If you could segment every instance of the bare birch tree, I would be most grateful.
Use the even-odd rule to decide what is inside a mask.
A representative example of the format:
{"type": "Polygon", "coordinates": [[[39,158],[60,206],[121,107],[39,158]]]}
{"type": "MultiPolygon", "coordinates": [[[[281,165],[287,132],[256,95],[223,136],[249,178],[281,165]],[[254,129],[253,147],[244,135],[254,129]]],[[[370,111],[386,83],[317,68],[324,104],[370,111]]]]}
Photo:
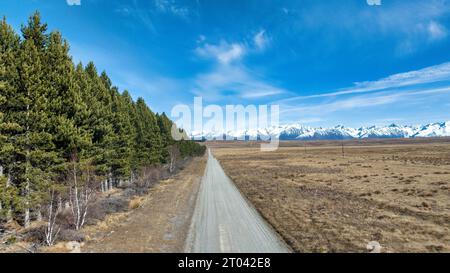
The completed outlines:
{"type": "Polygon", "coordinates": [[[48,246],[52,246],[56,240],[58,235],[60,231],[60,226],[56,224],[56,221],[60,211],[57,205],[56,206],[54,205],[55,201],[55,191],[53,187],[50,191],[50,203],[48,204],[47,213],[47,223],[45,231],[45,241],[48,246]]]}
{"type": "Polygon", "coordinates": [[[11,179],[9,175],[7,173],[6,177],[3,172],[3,170],[0,166],[0,215],[4,216],[5,217],[7,222],[11,222],[12,220],[12,207],[11,207],[14,200],[13,199],[16,194],[11,186],[11,179]]]}
{"type": "Polygon", "coordinates": [[[77,169],[77,164],[76,160],[72,160],[71,168],[72,176],[72,183],[69,187],[69,201],[73,219],[73,223],[76,230],[78,230],[83,227],[86,217],[88,210],[88,208],[94,192],[91,182],[92,176],[91,171],[91,167],[88,162],[83,169],[84,173],[77,169]],[[78,174],[81,173],[81,176],[78,174]]]}
{"type": "Polygon", "coordinates": [[[7,183],[3,181],[7,181],[6,180],[4,177],[3,170],[3,168],[0,164],[0,213],[4,212],[3,211],[3,202],[2,204],[4,197],[4,193],[6,190],[7,183]]]}

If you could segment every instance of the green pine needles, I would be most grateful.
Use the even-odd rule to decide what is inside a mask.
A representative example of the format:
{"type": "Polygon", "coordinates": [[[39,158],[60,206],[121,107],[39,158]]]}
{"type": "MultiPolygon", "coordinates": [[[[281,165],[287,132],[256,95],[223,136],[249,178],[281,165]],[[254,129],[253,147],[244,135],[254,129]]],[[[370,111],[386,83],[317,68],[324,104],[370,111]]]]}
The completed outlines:
{"type": "MultiPolygon", "coordinates": [[[[164,114],[154,114],[141,97],[135,102],[127,91],[121,92],[114,86],[105,72],[98,73],[93,63],[75,65],[69,54],[69,45],[59,32],[47,33],[47,26],[41,20],[38,11],[29,18],[27,25],[22,25],[20,37],[4,19],[0,21],[0,222],[14,219],[25,226],[29,225],[31,220],[42,218],[42,213],[55,211],[55,197],[66,200],[74,210],[74,227],[79,228],[83,223],[83,205],[78,202],[96,191],[106,190],[139,176],[142,169],[151,166],[173,163],[171,156],[185,157],[205,154],[205,147],[191,141],[174,141],[171,136],[172,121],[164,114]]],[[[50,224],[55,213],[50,213],[50,224]]]]}

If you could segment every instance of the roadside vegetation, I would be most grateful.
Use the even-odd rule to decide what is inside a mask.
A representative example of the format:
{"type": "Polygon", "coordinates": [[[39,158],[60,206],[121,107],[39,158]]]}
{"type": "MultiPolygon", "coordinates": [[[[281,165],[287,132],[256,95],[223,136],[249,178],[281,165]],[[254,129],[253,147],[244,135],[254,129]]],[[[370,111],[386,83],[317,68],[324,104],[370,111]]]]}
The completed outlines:
{"type": "MultiPolygon", "coordinates": [[[[3,18],[0,22],[0,236],[12,229],[30,228],[33,222],[43,223],[39,228],[41,244],[53,245],[58,237],[80,229],[91,219],[100,218],[114,207],[128,208],[122,201],[98,199],[99,194],[118,188],[125,189],[122,194],[131,196],[141,194],[157,180],[170,174],[189,157],[203,155],[205,147],[189,140],[175,141],[171,136],[172,122],[164,113],[159,114],[152,112],[141,97],[134,101],[127,90],[121,92],[111,81],[105,72],[98,73],[94,63],[74,64],[69,53],[69,44],[58,31],[48,32],[46,24],[41,21],[40,15],[36,11],[21,28],[21,36],[3,18]]],[[[10,236],[8,240],[15,241],[15,236],[10,236]]]]}

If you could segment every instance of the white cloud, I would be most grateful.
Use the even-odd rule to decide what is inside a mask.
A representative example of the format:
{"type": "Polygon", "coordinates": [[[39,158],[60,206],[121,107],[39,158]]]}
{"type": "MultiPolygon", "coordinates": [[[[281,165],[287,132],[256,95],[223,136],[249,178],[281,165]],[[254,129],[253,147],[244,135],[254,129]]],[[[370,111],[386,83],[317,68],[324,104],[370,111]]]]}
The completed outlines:
{"type": "Polygon", "coordinates": [[[163,13],[166,13],[185,18],[189,15],[189,10],[187,7],[181,6],[176,2],[172,0],[155,0],[154,2],[157,10],[163,13]]]}
{"type": "Polygon", "coordinates": [[[241,65],[218,65],[211,71],[197,76],[194,81],[193,94],[204,97],[206,100],[217,101],[227,98],[255,99],[282,94],[286,92],[285,90],[276,87],[255,76],[251,72],[241,65]]]}
{"type": "Polygon", "coordinates": [[[450,98],[450,62],[434,66],[424,68],[419,70],[395,74],[375,81],[357,82],[351,87],[345,88],[332,92],[308,96],[301,96],[293,97],[277,101],[276,103],[280,104],[281,113],[285,116],[306,117],[325,117],[332,118],[340,113],[346,115],[351,114],[354,109],[367,109],[370,111],[379,111],[377,107],[385,106],[394,107],[391,109],[409,108],[413,109],[427,105],[433,107],[431,102],[448,101],[450,98]]]}
{"type": "MultiPolygon", "coordinates": [[[[157,17],[163,15],[171,16],[175,16],[184,20],[185,21],[189,21],[190,16],[196,12],[186,6],[183,6],[183,2],[179,2],[172,0],[162,0],[140,1],[135,0],[133,1],[126,1],[117,8],[114,11],[123,16],[127,16],[132,17],[141,21],[142,25],[144,26],[153,33],[157,33],[158,29],[155,24],[157,17]]],[[[75,0],[67,0],[70,1],[77,1],[75,0]]]]}
{"type": "Polygon", "coordinates": [[[198,96],[202,96],[206,100],[214,101],[239,99],[260,100],[274,96],[288,93],[288,91],[272,84],[262,76],[247,68],[242,61],[247,54],[254,54],[261,53],[263,49],[267,47],[268,39],[264,29],[253,35],[253,43],[249,42],[234,42],[230,43],[223,40],[217,44],[205,43],[206,38],[202,35],[197,41],[199,45],[194,51],[200,57],[214,60],[215,64],[211,70],[197,75],[193,83],[192,93],[198,96]]]}
{"type": "Polygon", "coordinates": [[[290,13],[290,10],[285,7],[282,8],[283,13],[288,14],[290,13]]]}
{"type": "Polygon", "coordinates": [[[445,27],[438,23],[434,21],[431,21],[428,25],[427,29],[429,33],[430,40],[439,40],[445,38],[447,35],[447,30],[445,27]]]}
{"type": "Polygon", "coordinates": [[[254,36],[253,40],[257,49],[262,50],[264,50],[267,46],[269,41],[265,30],[261,30],[254,36]]]}
{"type": "Polygon", "coordinates": [[[224,41],[217,45],[207,44],[197,48],[196,51],[198,55],[204,57],[209,58],[213,58],[222,64],[228,64],[234,61],[240,60],[245,53],[246,50],[244,46],[238,43],[232,43],[230,44],[224,41]]]}
{"type": "Polygon", "coordinates": [[[123,15],[127,16],[131,14],[131,12],[130,8],[126,7],[119,7],[114,10],[115,12],[120,14],[123,15]]]}
{"type": "Polygon", "coordinates": [[[357,82],[356,86],[370,91],[371,90],[384,89],[388,88],[397,87],[420,84],[429,83],[447,80],[450,80],[450,62],[428,67],[418,70],[395,74],[379,80],[375,81],[357,82]]]}
{"type": "Polygon", "coordinates": [[[296,112],[305,115],[324,115],[339,111],[355,109],[356,108],[364,108],[385,105],[400,102],[404,103],[407,102],[419,102],[428,99],[432,96],[442,95],[446,95],[450,94],[450,87],[444,87],[440,88],[431,88],[419,90],[413,90],[398,92],[396,90],[392,91],[379,92],[374,94],[368,94],[342,99],[338,99],[334,101],[321,103],[298,105],[293,105],[285,104],[280,106],[281,113],[289,113],[296,112]]]}
{"type": "Polygon", "coordinates": [[[199,35],[199,36],[196,42],[199,44],[204,42],[206,39],[207,38],[203,35],[199,35]]]}
{"type": "Polygon", "coordinates": [[[216,59],[220,63],[225,64],[229,64],[236,61],[240,61],[247,53],[261,53],[265,49],[266,49],[270,41],[270,40],[266,33],[266,30],[262,29],[254,35],[252,39],[254,43],[249,43],[248,41],[240,42],[236,42],[230,43],[223,40],[217,44],[203,43],[206,41],[206,37],[204,35],[200,35],[196,42],[201,45],[195,49],[197,55],[202,57],[216,59]]]}
{"type": "Polygon", "coordinates": [[[418,70],[395,74],[375,81],[356,82],[354,86],[341,89],[338,91],[308,96],[300,96],[286,99],[283,101],[291,101],[327,97],[332,97],[360,93],[372,92],[384,90],[392,88],[397,88],[432,83],[446,81],[450,81],[450,62],[428,67],[418,70]]]}
{"type": "MultiPolygon", "coordinates": [[[[306,7],[300,7],[295,10],[296,16],[286,22],[286,29],[290,35],[294,35],[293,30],[302,34],[317,30],[321,33],[325,31],[330,33],[326,41],[331,44],[335,41],[340,42],[342,38],[354,40],[354,45],[358,45],[367,38],[371,42],[379,37],[386,38],[395,43],[394,51],[399,57],[419,51],[435,42],[447,37],[447,31],[442,25],[450,13],[449,0],[411,0],[409,1],[395,1],[377,8],[369,7],[361,9],[360,4],[354,3],[343,5],[338,1],[315,1],[314,5],[310,5],[306,7]]],[[[336,47],[329,47],[329,51],[334,51],[336,47]]]]}
{"type": "Polygon", "coordinates": [[[79,5],[77,6],[81,5],[81,0],[66,0],[66,3],[71,6],[75,5],[79,5]]]}

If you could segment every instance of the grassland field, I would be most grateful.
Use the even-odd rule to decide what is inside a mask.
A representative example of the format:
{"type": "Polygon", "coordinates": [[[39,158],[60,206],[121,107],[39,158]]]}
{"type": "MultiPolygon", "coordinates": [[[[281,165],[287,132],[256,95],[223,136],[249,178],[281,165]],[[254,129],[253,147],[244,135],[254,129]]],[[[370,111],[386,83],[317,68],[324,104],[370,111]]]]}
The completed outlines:
{"type": "Polygon", "coordinates": [[[278,150],[274,152],[260,152],[259,142],[207,142],[209,147],[220,162],[228,176],[233,180],[239,189],[294,250],[298,252],[367,252],[367,244],[371,241],[378,241],[382,247],[382,252],[450,252],[450,138],[437,138],[435,139],[408,139],[325,141],[295,141],[281,142],[278,150]]]}

